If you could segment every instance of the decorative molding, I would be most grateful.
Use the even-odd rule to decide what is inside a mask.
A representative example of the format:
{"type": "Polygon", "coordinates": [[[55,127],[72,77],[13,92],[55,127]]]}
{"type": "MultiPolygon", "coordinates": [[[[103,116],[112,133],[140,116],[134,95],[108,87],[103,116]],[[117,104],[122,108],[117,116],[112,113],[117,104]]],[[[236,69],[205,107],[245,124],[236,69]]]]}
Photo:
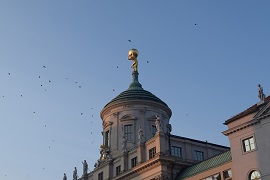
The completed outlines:
{"type": "Polygon", "coordinates": [[[104,122],[103,125],[103,129],[106,129],[107,127],[112,125],[114,123],[110,121],[106,122],[104,122]]]}
{"type": "Polygon", "coordinates": [[[229,135],[237,132],[244,129],[259,123],[261,121],[256,120],[258,119],[254,119],[252,120],[247,122],[234,127],[222,132],[223,134],[227,136],[229,135]]]}
{"type": "Polygon", "coordinates": [[[120,107],[125,108],[127,108],[129,106],[136,107],[134,106],[139,105],[141,106],[143,102],[144,107],[145,106],[149,106],[154,109],[157,109],[159,113],[160,112],[163,112],[168,115],[169,119],[170,118],[172,113],[170,108],[167,106],[163,104],[157,103],[152,101],[138,100],[131,100],[127,102],[119,102],[111,104],[103,108],[101,112],[101,118],[103,119],[107,114],[109,112],[114,109],[116,109],[120,107]],[[132,106],[131,104],[132,102],[132,106]]]}
{"type": "Polygon", "coordinates": [[[130,108],[135,106],[133,105],[127,104],[129,105],[123,105],[122,108],[130,108]]]}
{"type": "Polygon", "coordinates": [[[134,121],[138,119],[138,118],[131,114],[126,114],[128,115],[124,115],[124,116],[120,118],[120,122],[121,121],[133,120],[134,121]]]}
{"type": "Polygon", "coordinates": [[[118,112],[114,112],[113,115],[115,118],[121,113],[118,112]]]}

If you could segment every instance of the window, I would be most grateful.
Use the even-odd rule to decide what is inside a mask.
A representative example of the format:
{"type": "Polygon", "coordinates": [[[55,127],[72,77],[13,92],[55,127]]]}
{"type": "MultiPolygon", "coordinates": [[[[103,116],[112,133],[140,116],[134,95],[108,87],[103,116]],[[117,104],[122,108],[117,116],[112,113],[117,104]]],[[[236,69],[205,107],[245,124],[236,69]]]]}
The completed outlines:
{"type": "Polygon", "coordinates": [[[213,180],[221,180],[221,175],[220,174],[217,174],[213,175],[213,180]]]}
{"type": "Polygon", "coordinates": [[[103,172],[102,172],[98,174],[98,180],[103,180],[103,172]]]}
{"type": "Polygon", "coordinates": [[[152,125],[152,136],[154,137],[157,131],[157,129],[155,125],[152,125]]]}
{"type": "Polygon", "coordinates": [[[261,176],[259,172],[255,170],[256,171],[252,171],[249,176],[249,180],[261,180],[261,176]]]}
{"type": "Polygon", "coordinates": [[[182,157],[181,147],[180,149],[180,147],[172,146],[171,151],[171,155],[174,156],[178,157],[182,157]]]}
{"type": "Polygon", "coordinates": [[[121,172],[121,165],[120,165],[116,167],[116,175],[119,175],[121,172]]]}
{"type": "Polygon", "coordinates": [[[228,179],[232,178],[232,172],[230,168],[229,170],[223,171],[223,173],[224,179],[228,179]]]}
{"type": "Polygon", "coordinates": [[[203,161],[204,160],[204,156],[203,152],[199,151],[195,151],[194,154],[194,160],[203,161]]]}
{"type": "Polygon", "coordinates": [[[109,131],[106,131],[105,134],[105,146],[108,147],[109,145],[109,131]]]}
{"type": "Polygon", "coordinates": [[[149,150],[149,159],[151,159],[155,157],[156,151],[156,147],[152,148],[149,150]]]}
{"type": "Polygon", "coordinates": [[[211,176],[210,176],[203,179],[201,180],[221,180],[221,175],[220,174],[216,174],[211,176]]]}
{"type": "Polygon", "coordinates": [[[250,138],[245,139],[242,141],[243,143],[244,152],[248,152],[254,150],[255,148],[255,146],[254,137],[250,137],[250,138]]]}
{"type": "Polygon", "coordinates": [[[133,140],[133,136],[132,125],[125,125],[124,128],[124,135],[127,141],[132,141],[133,140]]]}
{"type": "Polygon", "coordinates": [[[135,167],[137,164],[137,157],[135,157],[131,159],[131,168],[135,167]]]}

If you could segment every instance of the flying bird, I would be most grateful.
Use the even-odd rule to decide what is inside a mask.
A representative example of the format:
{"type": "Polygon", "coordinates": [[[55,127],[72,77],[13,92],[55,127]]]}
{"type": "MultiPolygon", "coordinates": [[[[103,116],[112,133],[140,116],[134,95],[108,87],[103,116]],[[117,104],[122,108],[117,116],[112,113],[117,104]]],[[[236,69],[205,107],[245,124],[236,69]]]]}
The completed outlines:
{"type": "Polygon", "coordinates": [[[12,73],[7,73],[10,75],[12,73]]]}
{"type": "Polygon", "coordinates": [[[43,68],[45,68],[47,67],[43,65],[43,68]]]}
{"type": "Polygon", "coordinates": [[[83,115],[83,113],[80,114],[83,115]]]}
{"type": "Polygon", "coordinates": [[[149,63],[149,61],[146,62],[149,63]]]}
{"type": "Polygon", "coordinates": [[[78,87],[81,88],[81,86],[78,87]]]}
{"type": "Polygon", "coordinates": [[[131,42],[131,40],[127,40],[130,42],[131,42]]]}
{"type": "Polygon", "coordinates": [[[193,24],[196,25],[198,24],[193,24]]]}
{"type": "Polygon", "coordinates": [[[49,82],[51,82],[50,79],[49,82]]]}

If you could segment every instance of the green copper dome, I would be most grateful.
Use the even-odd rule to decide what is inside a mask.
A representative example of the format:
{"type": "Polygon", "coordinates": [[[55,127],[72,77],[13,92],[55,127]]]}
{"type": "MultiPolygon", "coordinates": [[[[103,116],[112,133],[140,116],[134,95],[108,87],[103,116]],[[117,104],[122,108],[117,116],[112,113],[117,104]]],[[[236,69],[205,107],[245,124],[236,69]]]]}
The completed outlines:
{"type": "Polygon", "coordinates": [[[150,92],[143,89],[141,84],[139,83],[138,78],[138,72],[134,71],[133,72],[132,74],[133,80],[129,87],[126,91],[124,91],[117,96],[108,103],[104,108],[115,103],[127,101],[134,100],[141,100],[152,101],[160,103],[168,107],[167,104],[157,97],[150,92]]]}

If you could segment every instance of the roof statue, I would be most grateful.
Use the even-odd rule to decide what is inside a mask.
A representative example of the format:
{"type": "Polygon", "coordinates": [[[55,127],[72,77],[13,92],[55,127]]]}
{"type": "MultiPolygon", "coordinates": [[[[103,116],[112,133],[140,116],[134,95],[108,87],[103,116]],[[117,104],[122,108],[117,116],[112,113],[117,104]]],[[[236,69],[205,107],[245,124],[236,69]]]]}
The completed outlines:
{"type": "Polygon", "coordinates": [[[139,52],[138,54],[138,50],[133,48],[133,49],[130,50],[128,54],[128,60],[132,60],[133,62],[134,63],[130,66],[134,69],[132,70],[138,72],[138,63],[137,59],[139,52]]]}
{"type": "Polygon", "coordinates": [[[82,161],[83,167],[83,175],[87,175],[88,168],[88,164],[85,159],[83,163],[82,161]]]}
{"type": "Polygon", "coordinates": [[[78,178],[77,171],[76,167],[74,167],[73,176],[73,180],[77,180],[78,178]]]}
{"type": "Polygon", "coordinates": [[[258,85],[258,96],[261,101],[264,101],[265,99],[265,94],[263,93],[263,89],[261,85],[259,83],[258,85]]]}
{"type": "Polygon", "coordinates": [[[64,174],[63,180],[67,180],[67,177],[65,173],[64,174]]]}

